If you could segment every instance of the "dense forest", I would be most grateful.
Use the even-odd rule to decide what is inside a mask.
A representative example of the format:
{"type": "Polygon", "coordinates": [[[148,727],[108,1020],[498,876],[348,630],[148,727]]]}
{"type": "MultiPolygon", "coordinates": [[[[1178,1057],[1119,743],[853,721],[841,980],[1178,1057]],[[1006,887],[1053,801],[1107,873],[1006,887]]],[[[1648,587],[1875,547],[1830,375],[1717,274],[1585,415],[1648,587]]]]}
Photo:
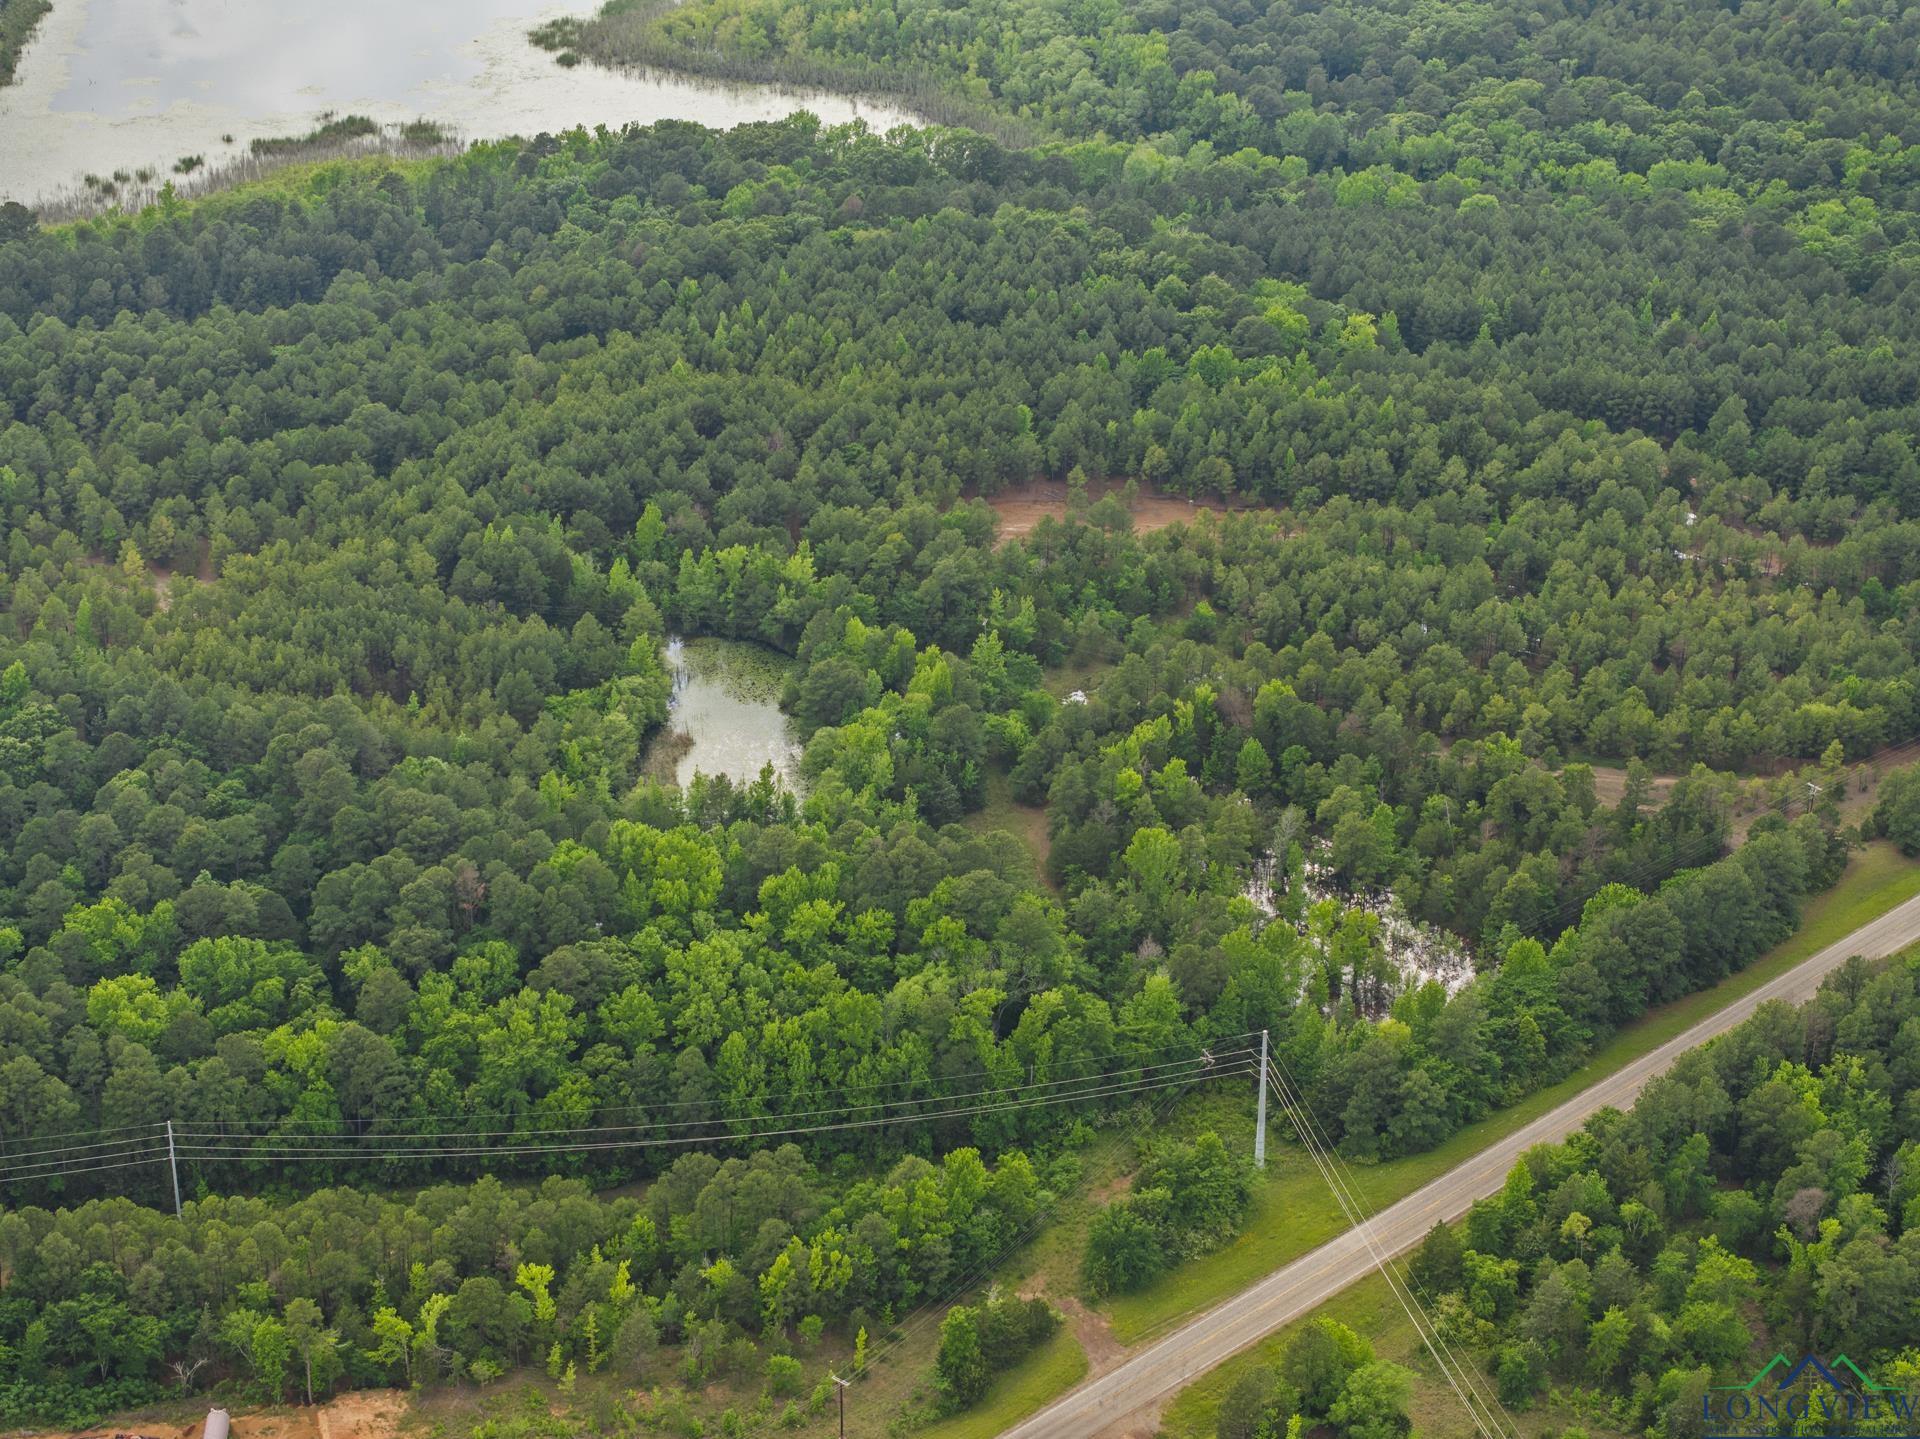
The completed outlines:
{"type": "MultiPolygon", "coordinates": [[[[1629,923],[1607,894],[1713,858],[1729,835],[1725,785],[1703,768],[1653,810],[1644,785],[1604,808],[1576,752],[1710,765],[1864,753],[1911,725],[1905,581],[1766,578],[1739,530],[1683,562],[1662,542],[1684,524],[1655,467],[1632,480],[1634,439],[1534,422],[1534,469],[1613,449],[1618,468],[1588,496],[1495,500],[1467,474],[1408,508],[1347,501],[1135,539],[1116,508],[995,548],[990,512],[954,493],[1002,424],[1008,466],[1046,463],[1025,405],[919,371],[984,333],[909,285],[930,245],[990,273],[1059,245],[1061,280],[1119,237],[1057,212],[980,228],[949,208],[919,216],[954,180],[928,136],[883,140],[792,123],[718,137],[683,126],[536,153],[502,147],[421,176],[357,176],[304,203],[262,194],[11,245],[0,256],[7,493],[12,632],[4,681],[13,1040],[7,1094],[18,1137],[175,1120],[256,1130],[475,1111],[533,1128],[669,1099],[735,1118],[798,1104],[808,1081],[849,1087],[1107,1061],[1321,1014],[1342,1054],[1382,1038],[1352,1019],[1412,993],[1362,914],[1307,916],[1306,852],[1349,890],[1392,887],[1413,912],[1505,953],[1532,938],[1574,966],[1578,946],[1629,923]],[[636,781],[641,744],[664,715],[666,627],[756,639],[798,655],[789,703],[806,745],[806,800],[722,782],[680,796],[636,781]],[[955,827],[996,767],[1050,815],[1053,895],[1008,848],[955,827]],[[785,155],[803,215],[730,217],[761,151],[785,155]],[[842,300],[851,341],[832,342],[827,303],[857,238],[871,293],[903,292],[891,320],[842,300]],[[1264,926],[1247,875],[1272,850],[1297,926],[1264,926]],[[1053,700],[1041,667],[1071,658],[1108,666],[1083,706],[1053,700]],[[649,215],[634,192],[667,164],[678,213],[649,215]],[[801,394],[802,358],[831,352],[848,379],[801,394]],[[885,163],[900,183],[846,203],[862,172],[885,163]],[[1294,1005],[1310,969],[1326,1006],[1294,1005]]],[[[1463,1113],[1529,1087],[1642,1005],[1726,973],[1791,928],[1796,898],[1832,880],[1842,847],[1808,815],[1639,910],[1636,964],[1601,963],[1543,1052],[1459,1097],[1463,1113]]],[[[1053,365],[1081,347],[1089,380],[1154,362],[1038,322],[1008,317],[1053,365]]],[[[1211,386],[1193,359],[1143,397],[1172,414],[1211,386]]]]}
{"type": "MultiPolygon", "coordinates": [[[[901,66],[1007,126],[870,131],[795,118],[718,133],[682,123],[482,145],[455,159],[329,165],[201,200],[54,229],[0,214],[0,1417],[73,1424],[178,1384],[277,1399],[353,1385],[486,1381],[517,1365],[669,1388],[752,1376],[764,1419],[824,1406],[824,1355],[849,1368],[944,1302],[938,1402],[958,1407],[1057,1321],[982,1281],[1081,1182],[1093,1135],[1141,1133],[1269,1030],[1344,1155],[1361,1162],[1419,1151],[1566,1074],[1625,1022],[1750,964],[1838,877],[1861,825],[1841,812],[1853,765],[1907,743],[1920,723],[1920,407],[1910,16],[1857,7],[1805,16],[1821,64],[1766,43],[1768,6],[1572,12],[990,6],[941,12],[697,1],[666,14],[627,9],[560,38],[592,57],[624,35],[729,62],[901,66]],[[655,782],[645,759],[670,710],[669,634],[745,639],[785,654],[800,777],[655,782]],[[991,501],[1041,475],[1065,486],[1064,515],[1005,538],[991,501]],[[1128,500],[1143,489],[1231,507],[1136,533],[1128,500]],[[981,822],[988,806],[1043,808],[1039,854],[981,822]]],[[[1138,1144],[1134,1194],[1102,1211],[1086,1292],[1118,1293],[1233,1233],[1250,1177],[1206,1134],[1138,1144]]],[[[1349,1364],[1305,1411],[1373,1438],[1401,1379],[1333,1334],[1349,1364]]],[[[1865,827],[1920,851],[1920,777],[1895,769],[1865,827]]],[[[1542,1382],[1561,1351],[1475,1330],[1542,1382]]]]}
{"type": "MultiPolygon", "coordinates": [[[[1281,340],[1287,354],[1326,318],[1300,299],[1368,317],[1349,334],[1436,367],[1499,378],[1497,412],[1564,409],[1659,438],[1733,436],[1734,447],[1705,446],[1728,470],[1689,481],[1735,480],[1753,506],[1791,496],[1842,519],[1855,502],[1912,488],[1913,352],[1916,181],[1920,181],[1919,21],[1907,6],[1683,3],[1631,6],[1101,4],[720,0],[637,8],[618,0],[573,43],[611,62],[636,57],[723,69],[760,59],[799,79],[821,64],[848,82],[884,87],[914,76],[1063,134],[1062,162],[1113,167],[1144,209],[1266,258],[1283,288],[1237,311],[1214,298],[1238,348],[1281,340]],[[1844,433],[1857,458],[1832,453],[1844,433]]],[[[1169,479],[1202,488],[1213,474],[1258,491],[1392,496],[1408,470],[1349,443],[1324,458],[1341,466],[1338,485],[1285,473],[1286,443],[1267,443],[1251,465],[1229,431],[1193,458],[1161,440],[1169,479]]],[[[1193,273],[1141,277],[1165,303],[1211,272],[1243,289],[1251,276],[1204,260],[1193,273]]],[[[1142,450],[1112,470],[1141,474],[1142,450]]]]}

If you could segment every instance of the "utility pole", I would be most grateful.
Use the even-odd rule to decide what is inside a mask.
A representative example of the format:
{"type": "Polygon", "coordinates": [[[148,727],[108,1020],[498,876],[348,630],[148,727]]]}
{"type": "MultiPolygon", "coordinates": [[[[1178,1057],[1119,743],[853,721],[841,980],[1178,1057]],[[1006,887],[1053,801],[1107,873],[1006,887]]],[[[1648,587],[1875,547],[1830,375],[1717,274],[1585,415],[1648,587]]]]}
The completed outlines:
{"type": "Polygon", "coordinates": [[[169,1119],[166,1124],[168,1155],[177,1218],[183,1217],[177,1168],[177,1160],[174,1137],[173,1121],[169,1119]]]}
{"type": "Polygon", "coordinates": [[[1257,1110],[1254,1161],[1256,1169],[1264,1170],[1266,1166],[1266,1127],[1268,1048],[1268,1031],[1263,1029],[1261,1036],[1260,1067],[1256,1079],[1257,1110]]]}
{"type": "Polygon", "coordinates": [[[841,1378],[836,1374],[830,1374],[831,1379],[837,1387],[839,1414],[839,1439],[845,1439],[845,1395],[851,1381],[841,1378]]]}

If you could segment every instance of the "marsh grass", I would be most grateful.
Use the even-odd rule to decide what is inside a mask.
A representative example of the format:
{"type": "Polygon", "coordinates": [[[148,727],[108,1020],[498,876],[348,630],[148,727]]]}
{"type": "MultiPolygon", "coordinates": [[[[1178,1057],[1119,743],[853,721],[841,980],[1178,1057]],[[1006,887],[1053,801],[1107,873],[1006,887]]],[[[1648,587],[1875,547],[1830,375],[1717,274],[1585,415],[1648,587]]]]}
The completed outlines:
{"type": "Polygon", "coordinates": [[[170,199],[193,199],[258,181],[290,167],[381,156],[404,161],[456,156],[466,149],[466,141],[449,127],[425,118],[384,127],[363,116],[326,117],[306,135],[255,139],[242,153],[210,161],[202,155],[182,156],[165,178],[153,170],[117,171],[110,177],[87,175],[81,182],[42,201],[34,208],[42,224],[61,224],[116,213],[132,214],[170,199]]]}
{"type": "Polygon", "coordinates": [[[1035,127],[959,91],[950,80],[916,69],[788,56],[747,56],[716,47],[686,45],[662,35],[656,23],[678,0],[610,0],[594,17],[561,17],[528,32],[533,44],[554,53],[559,64],[575,65],[583,58],[608,68],[673,71],[737,83],[774,84],[800,89],[825,90],[898,102],[931,124],[969,128],[1014,146],[1029,146],[1040,137],[1035,127]]]}
{"type": "Polygon", "coordinates": [[[51,0],[0,0],[0,87],[13,81],[19,60],[39,22],[52,9],[51,0]]]}

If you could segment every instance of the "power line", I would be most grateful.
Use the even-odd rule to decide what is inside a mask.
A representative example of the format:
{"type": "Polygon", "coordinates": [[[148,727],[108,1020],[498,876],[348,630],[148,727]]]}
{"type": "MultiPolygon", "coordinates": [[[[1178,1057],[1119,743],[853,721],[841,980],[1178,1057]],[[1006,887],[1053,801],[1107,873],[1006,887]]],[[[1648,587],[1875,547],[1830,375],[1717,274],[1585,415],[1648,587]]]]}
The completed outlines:
{"type": "Polygon", "coordinates": [[[850,1120],[733,1135],[696,1135],[586,1141],[570,1144],[507,1146],[451,1145],[417,1149],[369,1150],[365,1145],[388,1140],[389,1136],[367,1135],[359,1147],[302,1148],[284,1145],[179,1144],[182,1157],[231,1160],[262,1159],[274,1161],[368,1158],[402,1159],[476,1157],[509,1158],[536,1154],[588,1152],[750,1142],[820,1133],[845,1131],[1046,1107],[1089,1099],[1152,1091],[1216,1075],[1251,1072],[1243,1061],[1224,1067],[1204,1059],[1185,1073],[1149,1081],[1127,1080],[1069,1093],[1004,1103],[971,1106],[937,1113],[850,1120]]]}
{"type": "MultiPolygon", "coordinates": [[[[138,1152],[127,1151],[135,1157],[120,1155],[95,1157],[102,1159],[111,1159],[112,1162],[65,1165],[38,1173],[12,1172],[0,1173],[0,1184],[39,1182],[57,1178],[166,1161],[166,1150],[164,1144],[157,1144],[146,1150],[138,1152]]],[[[29,1166],[36,1169],[43,1166],[29,1166]]]]}
{"type": "MultiPolygon", "coordinates": [[[[301,1143],[356,1143],[375,1138],[392,1141],[441,1139],[469,1141],[496,1138],[521,1139],[556,1135],[615,1134],[641,1130],[659,1132],[843,1115],[898,1106],[949,1103],[955,1100],[1087,1084],[1128,1072],[1146,1077],[1162,1070],[1184,1067],[1200,1060],[1197,1054],[1184,1059],[1146,1066],[1125,1065],[1104,1075],[1088,1075],[999,1085],[947,1095],[927,1095],[828,1108],[619,1125],[483,1131],[456,1130],[423,1132],[388,1130],[296,1136],[301,1143]]],[[[244,1139],[255,1136],[223,1127],[214,1130],[181,1127],[175,1131],[179,1137],[212,1140],[244,1139]]],[[[1251,1046],[1213,1056],[1213,1063],[1252,1054],[1251,1046]]],[[[276,1125],[257,1137],[278,1141],[276,1125]]],[[[903,1120],[921,1118],[919,1114],[909,1112],[896,1116],[903,1120]]],[[[712,1108],[710,1101],[693,1101],[703,1107],[712,1108]]]]}
{"type": "Polygon", "coordinates": [[[1371,1218],[1358,1195],[1340,1171],[1345,1165],[1328,1142],[1304,1094],[1283,1078],[1285,1062],[1277,1057],[1265,1075],[1346,1220],[1368,1252],[1393,1297],[1406,1314],[1479,1432],[1505,1439],[1519,1432],[1497,1397],[1484,1393],[1470,1363],[1461,1359],[1437,1327],[1431,1323],[1373,1236],[1371,1218]],[[1497,1412],[1502,1422],[1495,1422],[1489,1415],[1497,1412]]]}
{"type": "MultiPolygon", "coordinates": [[[[37,1142],[43,1140],[117,1133],[151,1129],[157,1127],[154,1122],[136,1124],[38,1133],[25,1137],[25,1142],[37,1142]]],[[[0,1145],[18,1141],[0,1137],[0,1145]]]]}
{"type": "MultiPolygon", "coordinates": [[[[854,1373],[856,1379],[871,1371],[880,1361],[906,1344],[963,1294],[967,1293],[1027,1242],[1064,1196],[1056,1194],[1047,1205],[1042,1205],[997,1252],[974,1266],[939,1297],[921,1304],[892,1340],[868,1355],[865,1366],[854,1373]]],[[[1103,1178],[1112,1171],[1127,1144],[1157,1125],[1177,1097],[1180,1086],[1197,1082],[1198,1078],[1226,1076],[1200,1076],[1169,1086],[1170,1092],[1109,1145],[1103,1178]]],[[[777,1420],[771,1414],[743,1431],[739,1439],[746,1439],[769,1430],[777,1420]]]]}
{"type": "MultiPolygon", "coordinates": [[[[721,1129],[721,1133],[620,1136],[633,1127],[538,1131],[544,1135],[577,1136],[571,1143],[483,1145],[476,1138],[515,1138],[510,1132],[490,1136],[382,1134],[307,1136],[290,1139],[226,1135],[172,1128],[179,1154],[210,1160],[431,1159],[462,1157],[515,1157],[534,1154],[760,1142],[765,1140],[1020,1111],[1149,1092],[1200,1079],[1250,1072],[1250,1047],[1215,1053],[1204,1049],[1189,1059],[1148,1067],[1125,1066],[1105,1074],[1008,1086],[976,1095],[985,1102],[955,1105],[933,1112],[918,1110],[805,1125],[785,1125],[781,1115],[755,1117],[779,1127],[723,1132],[746,1121],[722,1119],[702,1122],[698,1127],[721,1129]]],[[[0,1159],[0,1175],[15,1180],[81,1172],[99,1161],[165,1150],[157,1134],[148,1137],[77,1146],[57,1146],[0,1159]]],[[[877,1106],[858,1106],[829,1114],[857,1113],[877,1106]]]]}
{"type": "MultiPolygon", "coordinates": [[[[1351,1177],[1351,1169],[1335,1147],[1306,1094],[1305,1088],[1292,1080],[1283,1056],[1275,1055],[1279,1075],[1284,1076],[1297,1095],[1300,1106],[1319,1141],[1319,1147],[1340,1179],[1355,1214],[1363,1217],[1362,1222],[1368,1226],[1361,1231],[1363,1239],[1371,1243],[1371,1213],[1351,1177]]],[[[1505,1420],[1507,1427],[1517,1435],[1518,1427],[1499,1400],[1496,1391],[1491,1397],[1492,1404],[1505,1420]]],[[[1464,1367],[1469,1388],[1479,1395],[1479,1379],[1469,1365],[1464,1367]]],[[[1435,1337],[1451,1357],[1452,1349],[1436,1324],[1433,1330],[1435,1337]]],[[[1396,1277],[1389,1273],[1389,1283],[1396,1277]]]]}
{"type": "MultiPolygon", "coordinates": [[[[668,1129],[765,1122],[850,1113],[892,1105],[926,1105],[991,1094],[1007,1094],[1097,1082],[1132,1072],[1143,1077],[1211,1056],[1216,1064],[1253,1054],[1250,1044],[1218,1051],[1189,1043],[1133,1051],[1127,1054],[1047,1066],[1056,1077],[950,1093],[932,1093],[867,1104],[831,1108],[656,1122],[650,1125],[579,1126],[539,1130],[418,1132],[401,1129],[357,1130],[340,1134],[286,1135],[287,1125],[407,1125],[452,1118],[515,1118],[512,1113],[397,1117],[251,1121],[230,1125],[220,1121],[201,1121],[213,1129],[177,1129],[177,1133],[208,1139],[237,1141],[256,1137],[273,1143],[290,1138],[319,1145],[336,1140],[362,1142],[373,1137],[394,1141],[446,1138],[468,1140],[646,1129],[668,1129]],[[1151,1065],[1133,1064],[1132,1060],[1178,1052],[1184,1057],[1151,1065]]],[[[148,1123],[29,1135],[17,1140],[0,1139],[0,1145],[68,1137],[97,1139],[96,1143],[7,1152],[0,1147],[0,1168],[13,1161],[135,1143],[137,1138],[108,1139],[103,1136],[154,1132],[165,1128],[166,1120],[148,1123]]],[[[654,1109],[712,1108],[711,1100],[674,1101],[657,1106],[611,1106],[600,1109],[599,1114],[646,1113],[654,1109]]],[[[885,1085],[848,1086],[830,1093],[901,1087],[922,1081],[904,1080],[885,1085]]],[[[948,1077],[961,1078],[993,1073],[981,1069],[948,1077]]],[[[1251,1033],[1225,1036],[1228,1041],[1250,1037],[1251,1033]]],[[[902,1119],[919,1117],[907,1112],[902,1119]]]]}
{"type": "MultiPolygon", "coordinates": [[[[105,1149],[140,1142],[134,1138],[125,1138],[80,1145],[62,1146],[0,1154],[0,1166],[18,1160],[30,1160],[42,1155],[58,1155],[82,1153],[88,1151],[105,1149]]],[[[140,1129],[153,1130],[164,1128],[163,1124],[158,1123],[135,1127],[140,1129]]]]}
{"type": "MultiPolygon", "coordinates": [[[[515,1158],[524,1155],[748,1143],[812,1133],[879,1127],[904,1120],[886,1117],[747,1134],[635,1139],[535,1146],[446,1146],[396,1151],[333,1148],[314,1150],[281,1146],[231,1147],[177,1143],[177,1155],[212,1162],[248,1161],[274,1163],[376,1159],[515,1158]]],[[[1250,1065],[1242,1059],[1223,1063],[1208,1055],[1182,1073],[1151,1080],[1125,1079],[1065,1094],[952,1110],[940,1115],[907,1117],[918,1120],[1014,1112],[1092,1099],[1113,1099],[1177,1088],[1205,1079],[1250,1073],[1250,1065]]],[[[76,1163],[67,1159],[42,1160],[0,1169],[0,1183],[34,1182],[171,1159],[168,1147],[156,1138],[141,1148],[79,1157],[94,1162],[76,1163]]]]}
{"type": "MultiPolygon", "coordinates": [[[[1048,1065],[1048,1070],[1057,1077],[1071,1076],[1075,1071],[1109,1072],[1118,1061],[1122,1067],[1134,1067],[1131,1061],[1175,1053],[1189,1057],[1196,1053],[1196,1046],[1190,1042],[1137,1050],[1125,1054],[1048,1065]]],[[[976,1078],[994,1079],[996,1071],[987,1067],[941,1075],[831,1086],[820,1093],[848,1095],[898,1089],[923,1084],[935,1086],[976,1078]]],[[[470,1112],[399,1116],[388,1120],[374,1119],[363,1122],[413,1124],[418,1123],[518,1119],[522,1111],[470,1112]]],[[[363,1121],[355,1118],[329,1119],[301,1119],[289,1116],[280,1120],[204,1121],[200,1123],[222,1126],[223,1132],[261,1126],[277,1131],[289,1125],[336,1125],[363,1121]]],[[[661,1111],[711,1107],[711,1100],[676,1100],[637,1105],[599,1107],[601,1117],[619,1114],[649,1114],[661,1111]]],[[[965,1097],[965,1093],[955,1094],[932,1093],[897,1102],[907,1103],[965,1097]]],[[[1257,1032],[1249,1031],[1240,1034],[1219,1036],[1216,1042],[1251,1040],[1257,1032]]],[[[773,1118],[799,1117],[803,1114],[837,1112],[824,1110],[775,1114],[773,1118]]],[[[980,1092],[996,1091],[1006,1086],[992,1085],[980,1092]]],[[[73,1131],[77,1134],[109,1133],[105,1131],[73,1131]]]]}

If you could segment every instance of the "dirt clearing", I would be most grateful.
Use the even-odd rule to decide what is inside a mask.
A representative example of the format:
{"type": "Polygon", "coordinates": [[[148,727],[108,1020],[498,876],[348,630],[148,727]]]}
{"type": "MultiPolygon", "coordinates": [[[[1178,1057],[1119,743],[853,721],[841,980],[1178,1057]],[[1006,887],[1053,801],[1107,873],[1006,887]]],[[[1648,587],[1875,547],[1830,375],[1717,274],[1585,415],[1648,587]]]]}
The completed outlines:
{"type": "MultiPolygon", "coordinates": [[[[403,1390],[362,1390],[342,1394],[325,1404],[308,1407],[282,1408],[234,1414],[231,1432],[235,1439],[393,1439],[402,1434],[410,1403],[403,1390]]],[[[201,1439],[207,1407],[194,1406],[191,1419],[181,1419],[184,1406],[168,1418],[120,1418],[105,1425],[78,1431],[74,1439],[106,1439],[110,1436],[140,1436],[144,1439],[201,1439]]],[[[52,1433],[34,1439],[57,1439],[52,1433]]],[[[74,1431],[61,1431],[60,1439],[74,1431]]]]}
{"type": "MultiPolygon", "coordinates": [[[[1625,767],[1591,764],[1596,798],[1603,806],[1616,807],[1625,795],[1628,777],[1625,767]]],[[[1648,804],[1656,806],[1665,802],[1678,780],[1679,776],[1664,774],[1649,775],[1648,804]]]]}
{"type": "MultiPolygon", "coordinates": [[[[1067,484],[1059,481],[1037,481],[982,497],[996,516],[996,537],[1001,543],[1030,534],[1044,517],[1064,522],[1068,511],[1067,484]]],[[[1135,533],[1144,533],[1194,521],[1203,513],[1222,515],[1231,511],[1266,511],[1268,507],[1213,499],[1197,501],[1186,497],[1162,494],[1144,486],[1138,489],[1130,511],[1135,533]]],[[[1123,488],[1121,482],[1090,483],[1087,496],[1090,504],[1123,488]]]]}

